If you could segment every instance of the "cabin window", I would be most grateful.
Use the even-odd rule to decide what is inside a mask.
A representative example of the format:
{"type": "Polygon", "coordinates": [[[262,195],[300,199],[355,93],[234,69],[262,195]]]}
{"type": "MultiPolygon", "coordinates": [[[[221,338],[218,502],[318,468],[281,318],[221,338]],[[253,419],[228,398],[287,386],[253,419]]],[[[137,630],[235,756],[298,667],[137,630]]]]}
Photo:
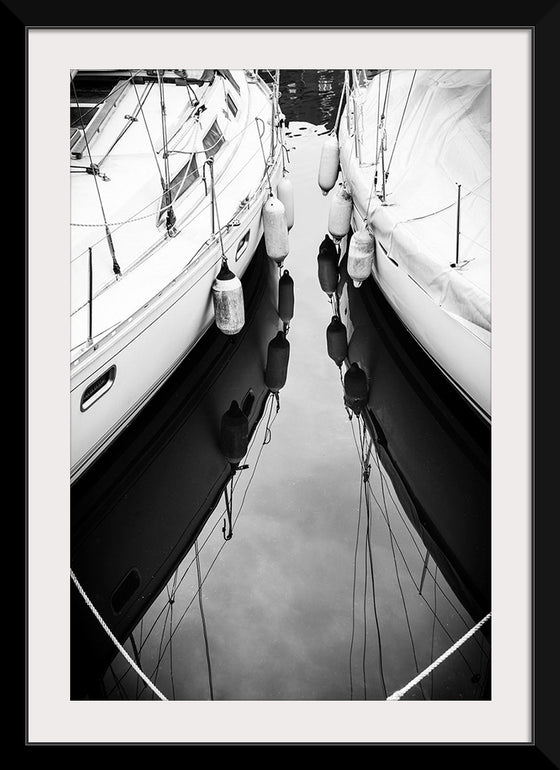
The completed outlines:
{"type": "Polygon", "coordinates": [[[83,105],[79,107],[70,107],[70,128],[82,128],[82,124],[86,127],[97,110],[97,105],[83,105]]]}
{"type": "Polygon", "coordinates": [[[83,412],[87,410],[111,388],[115,380],[116,374],[116,366],[113,365],[99,377],[87,386],[82,395],[80,403],[80,410],[83,412]]]}
{"type": "Polygon", "coordinates": [[[229,109],[233,116],[234,117],[236,116],[238,112],[238,108],[230,94],[228,93],[226,98],[229,109]]]}
{"type": "Polygon", "coordinates": [[[215,120],[203,139],[203,145],[208,158],[212,158],[219,150],[225,140],[216,120],[215,120]]]}
{"type": "Polygon", "coordinates": [[[189,159],[171,181],[169,193],[165,193],[162,197],[158,219],[158,226],[165,218],[167,210],[166,207],[180,198],[190,187],[199,176],[198,166],[196,161],[196,157],[193,153],[189,159]]]}
{"type": "Polygon", "coordinates": [[[86,139],[90,142],[94,134],[98,131],[112,109],[118,104],[126,89],[127,81],[115,76],[97,78],[86,74],[77,74],[70,86],[70,105],[71,151],[73,156],[78,159],[82,158],[87,146],[86,139]]]}
{"type": "Polygon", "coordinates": [[[140,585],[140,576],[138,570],[133,567],[127,574],[113,593],[111,597],[111,603],[113,611],[117,614],[120,613],[136,592],[140,585]]]}

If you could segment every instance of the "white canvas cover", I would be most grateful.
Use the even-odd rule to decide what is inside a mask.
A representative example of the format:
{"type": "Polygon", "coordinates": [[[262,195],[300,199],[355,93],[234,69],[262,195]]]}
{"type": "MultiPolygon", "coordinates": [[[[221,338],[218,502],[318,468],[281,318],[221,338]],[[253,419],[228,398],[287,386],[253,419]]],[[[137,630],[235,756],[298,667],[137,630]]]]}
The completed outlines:
{"type": "Polygon", "coordinates": [[[441,308],[456,317],[489,344],[491,327],[490,280],[490,91],[491,73],[487,70],[406,70],[387,72],[380,73],[358,92],[354,116],[357,138],[342,120],[340,129],[341,165],[357,209],[370,224],[376,236],[391,257],[410,274],[441,308]],[[380,199],[382,179],[380,153],[381,141],[385,141],[384,163],[388,172],[385,204],[380,199]],[[459,268],[452,267],[456,254],[458,184],[461,184],[459,259],[459,268]],[[378,158],[377,196],[373,186],[376,154],[378,158]],[[359,154],[355,143],[358,136],[360,140],[359,154]]]}

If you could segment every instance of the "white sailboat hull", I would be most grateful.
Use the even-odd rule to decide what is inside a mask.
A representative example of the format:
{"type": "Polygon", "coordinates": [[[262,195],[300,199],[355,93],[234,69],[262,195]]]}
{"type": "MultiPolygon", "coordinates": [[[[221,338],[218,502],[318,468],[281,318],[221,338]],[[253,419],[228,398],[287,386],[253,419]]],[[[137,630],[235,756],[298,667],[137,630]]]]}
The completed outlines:
{"type": "Polygon", "coordinates": [[[490,74],[486,71],[434,71],[384,71],[363,87],[356,82],[340,123],[339,140],[342,180],[353,201],[352,226],[355,231],[366,226],[376,245],[371,272],[381,291],[412,336],[478,413],[491,422],[490,201],[490,142],[489,138],[490,74]]]}
{"type": "Polygon", "coordinates": [[[122,75],[104,101],[90,105],[97,91],[87,91],[91,73],[83,72],[83,104],[75,88],[73,108],[78,114],[72,147],[71,362],[70,367],[71,483],[81,475],[119,435],[181,363],[214,322],[212,286],[226,256],[229,269],[241,279],[251,261],[263,236],[262,208],[282,177],[281,118],[276,93],[253,71],[204,71],[144,71],[122,75]]]}
{"type": "Polygon", "coordinates": [[[488,419],[491,412],[490,392],[491,372],[491,348],[485,342],[460,321],[441,309],[433,300],[411,277],[407,271],[390,260],[382,247],[378,244],[372,270],[373,277],[391,306],[416,341],[482,416],[488,419]]]}
{"type": "MultiPolygon", "coordinates": [[[[197,265],[180,277],[147,307],[142,309],[99,347],[98,354],[80,365],[80,361],[74,366],[71,379],[71,414],[72,436],[71,481],[75,480],[123,430],[193,348],[214,321],[211,287],[222,263],[218,242],[197,265]],[[84,410],[82,404],[85,390],[111,368],[115,367],[113,381],[100,397],[84,410]]],[[[263,235],[261,209],[268,193],[264,189],[260,201],[224,241],[224,249],[229,263],[240,277],[244,274],[263,235]],[[237,262],[235,256],[237,245],[249,228],[249,241],[237,262]]]]}

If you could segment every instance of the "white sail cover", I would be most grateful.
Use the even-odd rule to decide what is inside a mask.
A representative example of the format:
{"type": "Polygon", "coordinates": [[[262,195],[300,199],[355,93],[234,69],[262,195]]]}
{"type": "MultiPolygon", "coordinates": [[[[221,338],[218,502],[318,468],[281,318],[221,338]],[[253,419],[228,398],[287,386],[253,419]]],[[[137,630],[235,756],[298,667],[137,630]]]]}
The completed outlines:
{"type": "Polygon", "coordinates": [[[490,280],[490,70],[411,71],[381,72],[365,87],[355,91],[354,127],[343,120],[340,127],[341,165],[358,211],[370,224],[379,242],[440,307],[458,319],[489,344],[491,325],[490,280]],[[384,167],[387,172],[385,204],[380,201],[382,183],[381,142],[385,142],[384,167]],[[460,188],[459,268],[454,267],[456,251],[458,184],[460,188]],[[376,157],[378,179],[376,196],[374,188],[376,157]]]}

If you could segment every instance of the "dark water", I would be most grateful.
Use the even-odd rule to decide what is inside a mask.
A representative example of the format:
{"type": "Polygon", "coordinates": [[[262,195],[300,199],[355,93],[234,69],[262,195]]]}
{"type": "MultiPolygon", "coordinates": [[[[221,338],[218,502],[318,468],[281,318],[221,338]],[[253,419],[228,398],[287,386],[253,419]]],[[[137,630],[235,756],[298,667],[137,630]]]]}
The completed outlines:
{"type": "MultiPolygon", "coordinates": [[[[233,341],[212,329],[141,415],[72,489],[72,568],[102,616],[144,672],[170,700],[323,700],[384,699],[425,669],[489,611],[489,435],[410,342],[370,280],[357,291],[346,281],[343,257],[340,272],[340,314],[349,336],[348,360],[358,362],[368,375],[369,400],[359,417],[345,406],[340,371],[327,354],[326,330],[334,311],[317,278],[317,256],[327,222],[328,198],[322,198],[315,179],[322,138],[310,126],[298,127],[298,121],[333,127],[344,75],[341,71],[284,71],[281,81],[282,106],[290,125],[291,176],[296,197],[296,218],[286,265],[295,283],[295,314],[286,337],[290,346],[287,379],[276,398],[265,382],[268,345],[282,326],[277,313],[278,272],[261,249],[244,278],[247,324],[233,341]],[[234,398],[249,416],[250,445],[241,467],[234,475],[220,448],[220,423],[234,398]]],[[[75,590],[72,596],[72,698],[150,699],[155,697],[116,650],[75,590]]],[[[490,697],[489,623],[404,697],[408,699],[477,699],[490,697]]]]}
{"type": "Polygon", "coordinates": [[[318,125],[323,125],[330,130],[334,125],[344,82],[344,70],[283,70],[281,74],[280,87],[282,109],[286,117],[286,121],[305,121],[318,125]]]}

